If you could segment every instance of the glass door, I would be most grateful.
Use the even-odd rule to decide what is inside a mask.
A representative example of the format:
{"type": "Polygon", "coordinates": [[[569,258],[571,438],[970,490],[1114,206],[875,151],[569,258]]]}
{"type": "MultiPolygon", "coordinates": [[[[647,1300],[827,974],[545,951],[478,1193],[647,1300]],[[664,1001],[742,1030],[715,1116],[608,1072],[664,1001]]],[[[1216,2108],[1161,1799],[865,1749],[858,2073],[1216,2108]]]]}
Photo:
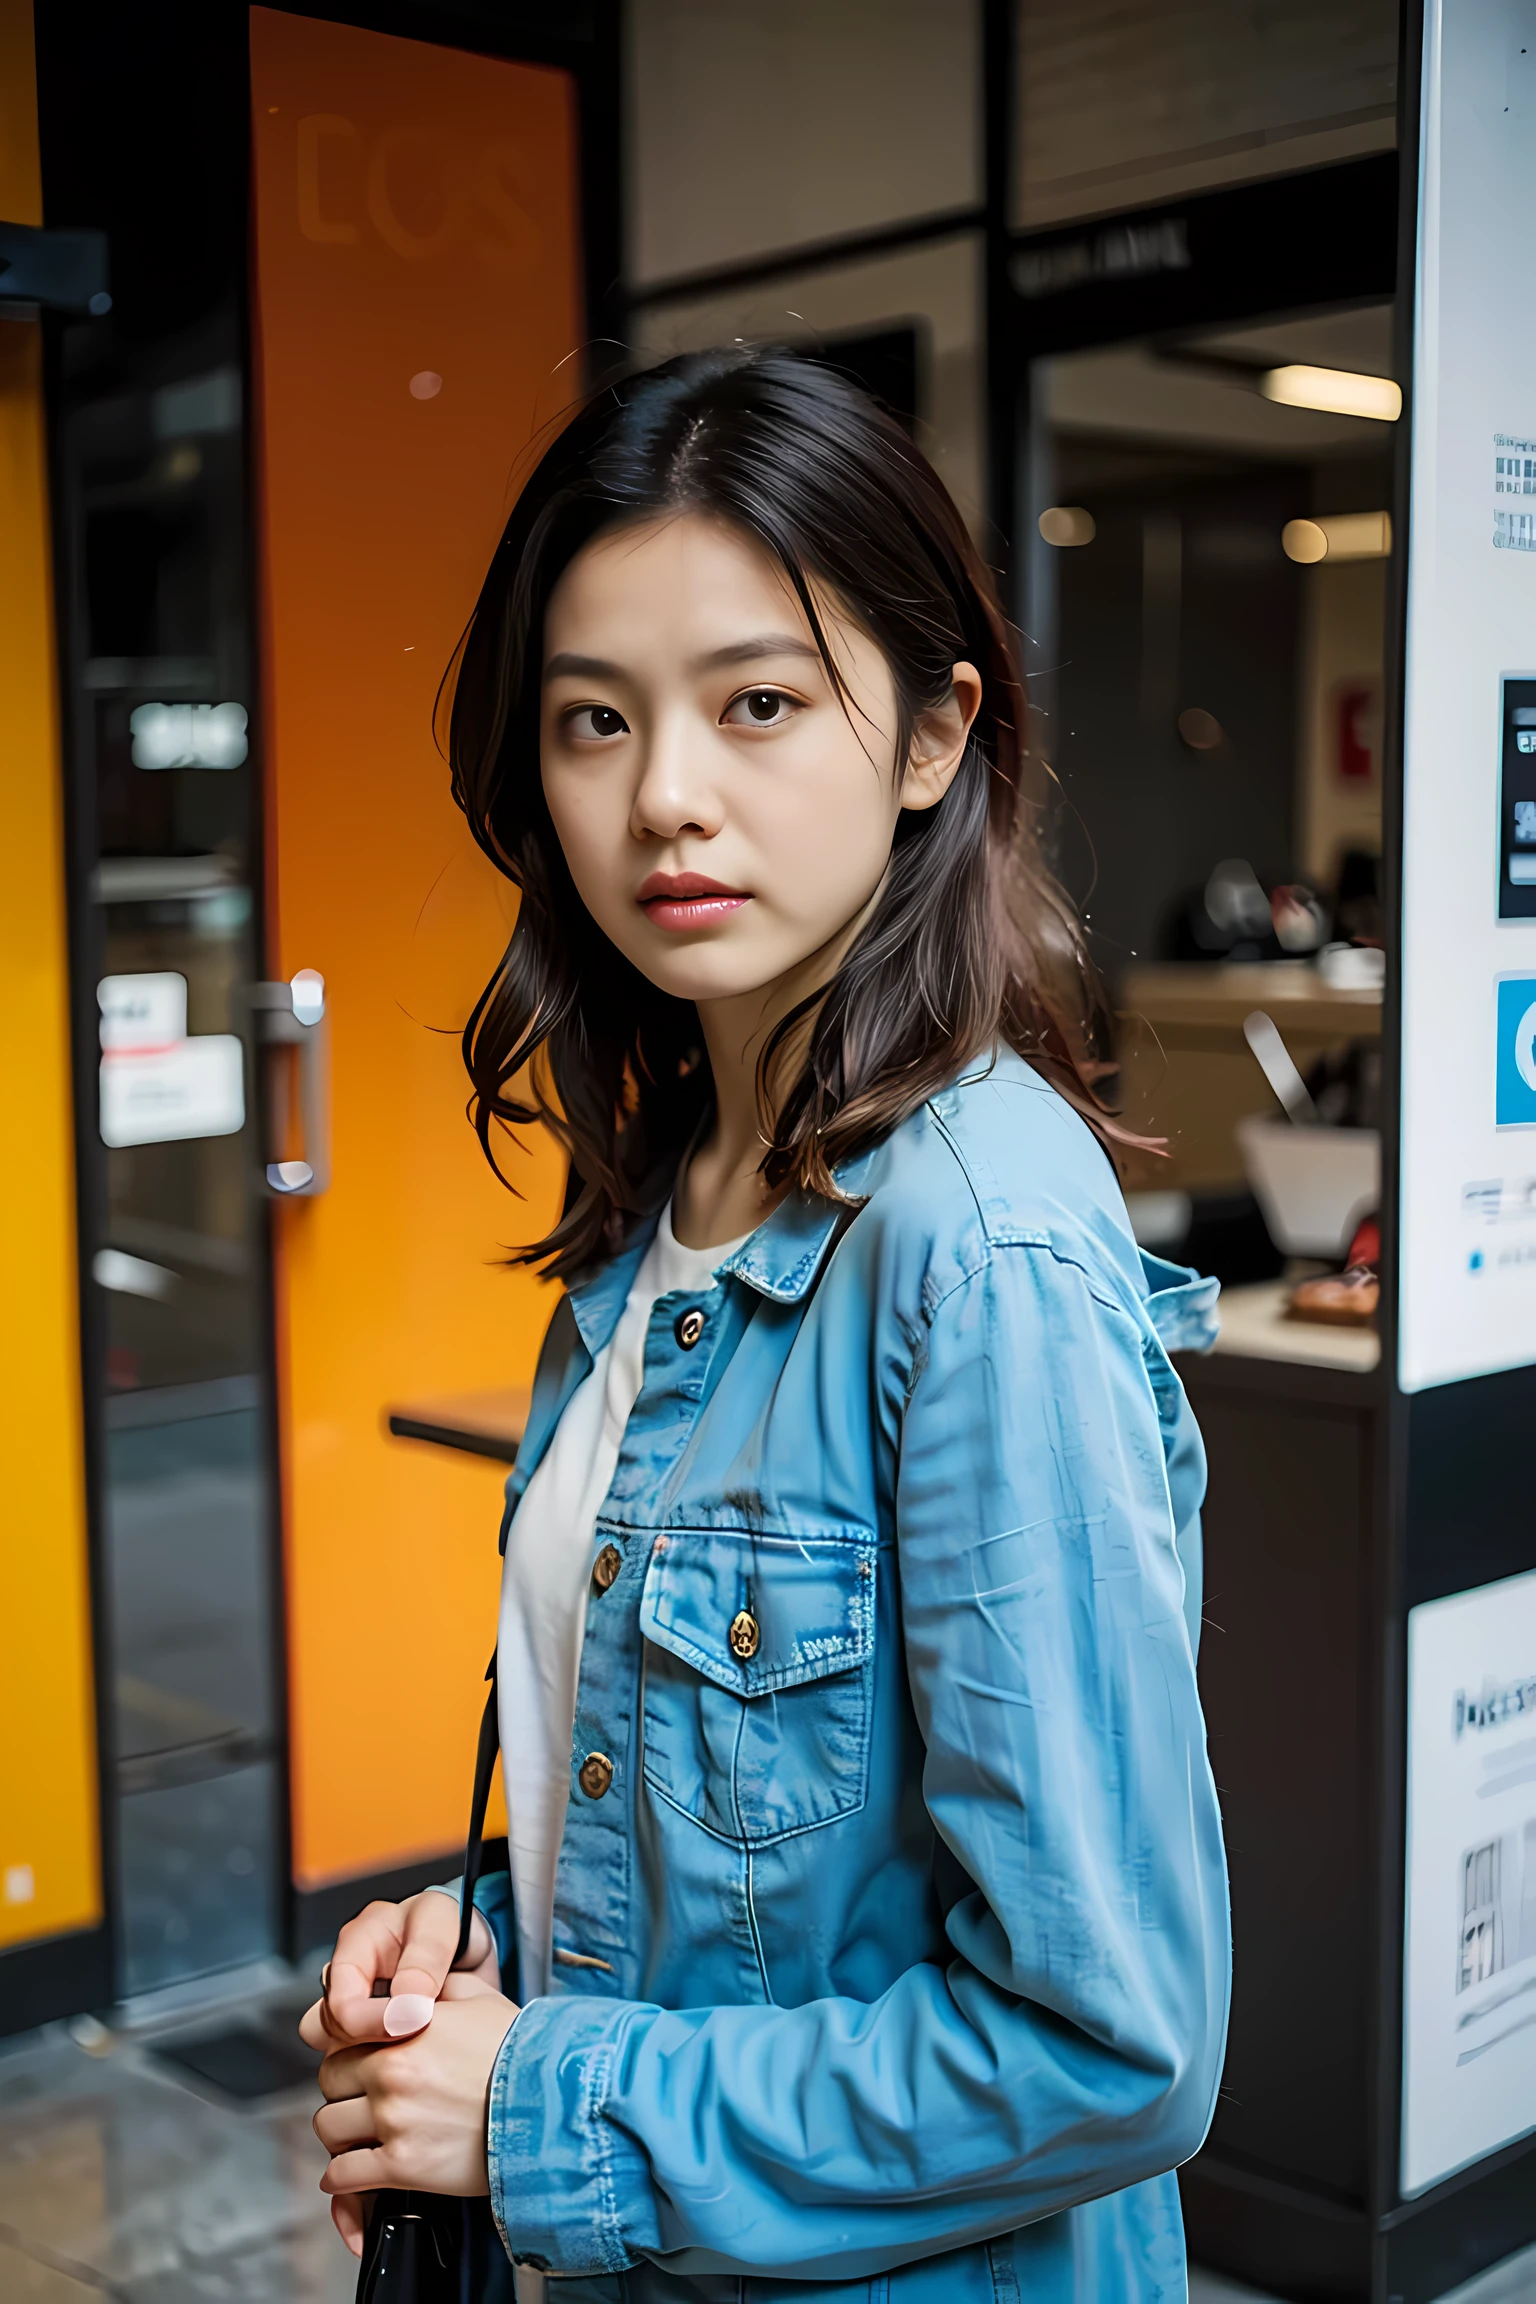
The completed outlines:
{"type": "Polygon", "coordinates": [[[120,1993],[130,1997],[274,1952],[281,1936],[283,1730],[276,1632],[265,1218],[249,1026],[257,967],[257,780],[252,752],[242,351],[232,304],[199,327],[133,341],[130,313],[109,343],[83,326],[59,421],[60,598],[77,879],[84,1239],[99,1441],[120,1993]]]}
{"type": "Polygon", "coordinates": [[[453,1861],[495,1613],[500,1476],[494,1466],[390,1436],[390,1414],[527,1386],[552,1297],[532,1275],[506,1270],[506,1243],[548,1227],[565,1182],[552,1144],[508,1145],[513,1197],[489,1174],[467,1123],[457,1035],[511,933],[512,892],[468,839],[434,734],[434,706],[532,445],[583,386],[584,308],[616,274],[616,25],[606,4],[535,35],[560,63],[530,64],[226,0],[101,17],[62,0],[38,22],[44,197],[49,222],[104,230],[111,255],[111,311],[49,323],[58,628],[69,828],[88,1447],[98,1550],[108,1787],[104,1828],[120,1994],[133,1998],[324,1940],[343,1909],[453,1861]]]}

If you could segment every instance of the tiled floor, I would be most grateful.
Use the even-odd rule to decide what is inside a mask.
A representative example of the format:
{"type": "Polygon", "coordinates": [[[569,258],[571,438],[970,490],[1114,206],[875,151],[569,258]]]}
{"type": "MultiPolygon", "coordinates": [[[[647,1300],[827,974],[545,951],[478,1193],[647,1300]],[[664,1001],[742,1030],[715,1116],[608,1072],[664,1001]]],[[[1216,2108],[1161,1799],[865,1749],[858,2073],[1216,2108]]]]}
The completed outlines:
{"type": "MultiPolygon", "coordinates": [[[[309,2125],[316,2098],[310,2084],[248,2110],[198,2092],[154,2056],[144,2036],[115,2037],[108,2054],[88,2055],[59,2026],[0,2052],[0,2296],[6,2304],[83,2304],[106,2297],[128,2304],[352,2304],[356,2267],[336,2238],[317,2183],[324,2157],[309,2125]]],[[[184,2030],[208,2029],[207,2014],[184,2030]]]]}
{"type": "Polygon", "coordinates": [[[1441,2304],[1532,2304],[1536,2297],[1536,2249],[1528,2249],[1439,2300],[1441,2304]]]}
{"type": "MultiPolygon", "coordinates": [[[[300,2304],[352,2304],[356,2267],[335,2236],[317,2182],[324,2158],[309,2125],[316,2098],[310,2083],[248,2109],[194,2085],[153,2054],[154,2042],[231,2021],[229,2007],[94,2040],[91,2054],[61,2025],[0,2047],[0,2304],[300,2304]]],[[[1536,2304],[1535,2249],[1443,2300],[1443,2304],[1536,2304]]],[[[1190,2276],[1190,2304],[1275,2304],[1251,2290],[1198,2270],[1190,2276]]],[[[309,1994],[304,1981],[269,1986],[259,2008],[280,2023],[294,2018],[309,1994]]]]}
{"type": "MultiPolygon", "coordinates": [[[[1437,2304],[1536,2304],[1536,2249],[1529,2249],[1480,2276],[1475,2280],[1442,2296],[1437,2304]]],[[[1190,2304],[1273,2304],[1273,2300],[1259,2298],[1257,2291],[1228,2281],[1214,2274],[1195,2269],[1190,2272],[1190,2304]]]]}

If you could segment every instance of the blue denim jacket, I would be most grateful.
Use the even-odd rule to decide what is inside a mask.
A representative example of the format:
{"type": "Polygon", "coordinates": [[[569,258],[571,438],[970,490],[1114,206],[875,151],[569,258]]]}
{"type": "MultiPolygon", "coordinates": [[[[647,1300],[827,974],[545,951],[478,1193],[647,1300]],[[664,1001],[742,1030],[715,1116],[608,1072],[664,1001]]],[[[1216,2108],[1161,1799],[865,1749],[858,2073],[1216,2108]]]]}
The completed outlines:
{"type": "MultiPolygon", "coordinates": [[[[496,2062],[488,2118],[493,2213],[513,2258],[558,2273],[561,2304],[776,2304],[789,2297],[916,2304],[1097,2304],[1186,2294],[1176,2168],[1204,2139],[1222,2066],[1229,1979],[1228,1906],[1220,1825],[1195,1682],[1204,1452],[1166,1348],[1210,1342],[1216,1286],[1138,1252],[1112,1170],[1081,1120],[1025,1063],[1008,1055],[935,1097],[840,1179],[860,1210],[791,1200],[721,1266],[708,1292],[659,1300],[647,1331],[643,1383],[593,1541],[622,1555],[620,1574],[589,1602],[554,1920],[554,1989],[523,2009],[496,2062]]],[[[509,1519],[569,1399],[614,1329],[655,1219],[555,1311],[508,1500],[509,1519]]],[[[503,1875],[480,1890],[511,1990],[513,1945],[503,1875]]]]}

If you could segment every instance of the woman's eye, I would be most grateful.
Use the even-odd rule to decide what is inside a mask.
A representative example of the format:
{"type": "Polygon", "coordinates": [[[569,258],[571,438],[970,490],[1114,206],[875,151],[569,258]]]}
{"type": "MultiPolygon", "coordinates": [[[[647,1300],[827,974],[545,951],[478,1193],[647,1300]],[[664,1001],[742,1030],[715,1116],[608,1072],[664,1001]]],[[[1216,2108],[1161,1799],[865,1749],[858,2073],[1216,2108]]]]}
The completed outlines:
{"type": "Polygon", "coordinates": [[[599,706],[582,706],[565,715],[565,726],[568,734],[579,740],[601,740],[629,732],[627,724],[621,714],[614,708],[599,706]]]}
{"type": "Polygon", "coordinates": [[[799,707],[794,700],[783,692],[771,689],[748,690],[733,700],[722,717],[726,724],[741,726],[766,727],[784,724],[799,707]]]}

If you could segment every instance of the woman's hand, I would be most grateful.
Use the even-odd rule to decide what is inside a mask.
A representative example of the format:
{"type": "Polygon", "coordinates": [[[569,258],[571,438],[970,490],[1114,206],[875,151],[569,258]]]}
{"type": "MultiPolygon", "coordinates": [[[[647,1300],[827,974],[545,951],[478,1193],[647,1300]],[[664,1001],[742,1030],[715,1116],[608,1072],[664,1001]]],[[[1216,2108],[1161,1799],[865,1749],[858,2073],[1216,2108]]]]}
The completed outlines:
{"type": "Polygon", "coordinates": [[[459,2196],[486,2195],[489,2190],[486,2135],[489,2087],[497,2056],[519,2009],[492,1987],[460,1972],[449,1976],[430,2023],[411,2038],[331,2049],[321,2065],[320,2087],[327,2100],[313,2120],[315,2132],[332,2157],[320,2187],[332,2196],[332,2218],[353,2254],[362,2255],[364,2194],[389,2186],[459,2196]]]}
{"type": "MultiPolygon", "coordinates": [[[[309,2046],[324,2051],[342,2045],[405,2037],[427,2025],[452,1967],[460,1919],[455,1899],[430,1889],[397,1904],[375,1902],[341,1930],[329,1967],[326,1994],[305,2017],[299,2031],[309,2046]],[[389,1982],[389,1997],[374,1997],[376,1983],[389,1982]]],[[[463,1974],[497,1992],[500,1983],[499,1964],[491,1932],[482,1914],[475,1912],[463,1974]]]]}
{"type": "MultiPolygon", "coordinates": [[[[474,1914],[465,1969],[451,1974],[459,1921],[456,1900],[437,1891],[424,1891],[398,1904],[376,1902],[343,1928],[327,1970],[325,1995],[307,2012],[298,2029],[307,2046],[327,2054],[321,2071],[322,2091],[331,2099],[313,2123],[322,2141],[348,2165],[362,2159],[376,2160],[386,2147],[384,2133],[371,2127],[370,2098],[354,2065],[340,2088],[332,2071],[339,2048],[369,2054],[369,2044],[402,2041],[430,2026],[440,1995],[479,1995],[504,2012],[496,2047],[517,2011],[499,1996],[499,1964],[491,1932],[481,1913],[474,1914]],[[352,2151],[349,2132],[366,2127],[374,2153],[352,2151]],[[378,1985],[388,1985],[387,1995],[374,1996],[378,1985]]],[[[332,2218],[353,2255],[362,2255],[365,2205],[356,2192],[403,2178],[363,2177],[356,2190],[332,2182],[335,2160],[321,2187],[333,2191],[332,2218]]],[[[479,2109],[479,2183],[470,2187],[431,2184],[432,2189],[486,2190],[483,2099],[496,2051],[491,2047],[479,2109]]]]}

